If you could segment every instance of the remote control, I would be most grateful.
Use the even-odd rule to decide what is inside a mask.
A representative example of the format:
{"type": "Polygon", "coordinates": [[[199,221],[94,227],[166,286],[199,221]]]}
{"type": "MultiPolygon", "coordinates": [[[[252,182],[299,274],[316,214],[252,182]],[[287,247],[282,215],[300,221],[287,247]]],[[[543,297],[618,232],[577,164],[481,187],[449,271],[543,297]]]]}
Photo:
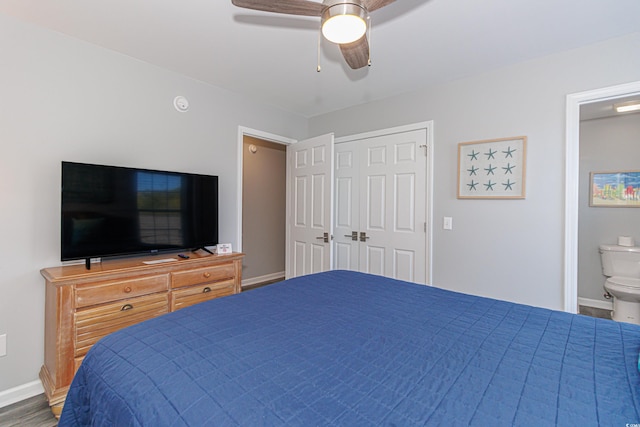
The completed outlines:
{"type": "Polygon", "coordinates": [[[189,259],[189,256],[184,254],[178,254],[178,258],[179,257],[183,259],[189,259]]]}

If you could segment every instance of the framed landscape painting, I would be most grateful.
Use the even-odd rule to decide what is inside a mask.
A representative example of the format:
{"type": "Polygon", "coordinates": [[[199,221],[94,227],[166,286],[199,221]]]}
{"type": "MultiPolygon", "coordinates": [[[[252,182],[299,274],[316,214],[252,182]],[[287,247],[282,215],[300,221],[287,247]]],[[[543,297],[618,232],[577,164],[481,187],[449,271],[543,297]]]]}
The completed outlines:
{"type": "Polygon", "coordinates": [[[595,207],[640,207],[640,171],[617,171],[615,172],[591,172],[590,187],[590,206],[595,207]]]}

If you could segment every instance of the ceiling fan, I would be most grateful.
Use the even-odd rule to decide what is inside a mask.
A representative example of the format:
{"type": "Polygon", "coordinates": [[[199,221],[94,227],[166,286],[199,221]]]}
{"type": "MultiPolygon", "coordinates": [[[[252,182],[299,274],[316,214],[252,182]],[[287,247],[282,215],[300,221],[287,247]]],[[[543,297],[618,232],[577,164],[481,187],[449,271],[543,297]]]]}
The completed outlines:
{"type": "Polygon", "coordinates": [[[349,66],[353,69],[357,69],[370,65],[369,46],[366,33],[369,28],[369,13],[396,1],[394,0],[325,0],[321,3],[308,0],[231,0],[235,6],[250,9],[277,13],[307,16],[316,16],[321,18],[322,35],[328,40],[339,45],[343,56],[349,66]]]}

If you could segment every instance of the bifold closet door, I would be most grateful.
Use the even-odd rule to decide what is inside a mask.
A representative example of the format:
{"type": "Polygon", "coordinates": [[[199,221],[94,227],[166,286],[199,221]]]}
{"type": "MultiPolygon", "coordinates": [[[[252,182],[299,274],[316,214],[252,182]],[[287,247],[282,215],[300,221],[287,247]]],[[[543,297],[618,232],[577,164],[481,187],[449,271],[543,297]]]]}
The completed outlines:
{"type": "Polygon", "coordinates": [[[420,283],[426,283],[426,156],[424,147],[426,143],[426,129],[407,132],[336,144],[336,169],[335,246],[336,268],[360,271],[420,283]]]}

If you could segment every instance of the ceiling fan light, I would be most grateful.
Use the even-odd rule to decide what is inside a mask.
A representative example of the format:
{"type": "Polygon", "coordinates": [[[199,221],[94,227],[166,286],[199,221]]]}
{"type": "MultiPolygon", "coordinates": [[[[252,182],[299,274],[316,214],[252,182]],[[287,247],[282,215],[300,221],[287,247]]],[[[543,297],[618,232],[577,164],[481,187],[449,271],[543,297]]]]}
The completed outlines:
{"type": "Polygon", "coordinates": [[[366,10],[360,6],[355,4],[337,4],[326,9],[322,16],[322,33],[325,38],[331,42],[339,44],[344,44],[353,42],[360,39],[366,33],[367,27],[366,17],[367,15],[366,10]]]}
{"type": "Polygon", "coordinates": [[[617,104],[614,104],[614,108],[616,112],[621,113],[635,111],[639,111],[640,109],[640,101],[630,101],[628,102],[621,103],[617,104]]]}

